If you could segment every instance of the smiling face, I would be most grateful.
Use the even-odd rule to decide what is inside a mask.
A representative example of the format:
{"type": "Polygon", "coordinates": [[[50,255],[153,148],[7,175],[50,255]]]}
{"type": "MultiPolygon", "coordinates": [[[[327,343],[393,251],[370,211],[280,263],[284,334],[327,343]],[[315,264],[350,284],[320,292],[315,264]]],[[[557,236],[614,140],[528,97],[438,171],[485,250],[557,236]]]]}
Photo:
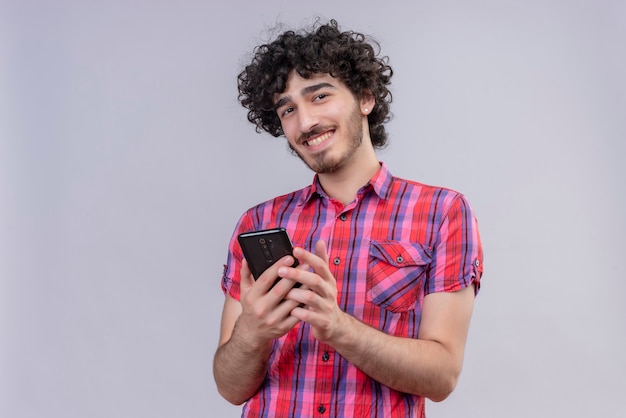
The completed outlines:
{"type": "Polygon", "coordinates": [[[341,81],[327,74],[318,74],[304,79],[293,70],[287,81],[285,91],[275,96],[275,107],[281,122],[282,128],[292,150],[316,173],[334,173],[348,166],[356,163],[373,149],[370,141],[366,117],[373,104],[373,99],[358,100],[341,81]]]}

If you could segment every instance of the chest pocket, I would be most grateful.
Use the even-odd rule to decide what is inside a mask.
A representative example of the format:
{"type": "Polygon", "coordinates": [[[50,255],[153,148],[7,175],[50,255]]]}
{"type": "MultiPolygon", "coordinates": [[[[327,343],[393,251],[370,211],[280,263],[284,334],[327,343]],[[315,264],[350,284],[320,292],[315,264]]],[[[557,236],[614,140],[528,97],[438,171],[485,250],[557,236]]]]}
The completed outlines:
{"type": "Polygon", "coordinates": [[[431,260],[432,249],[416,243],[396,241],[372,241],[370,245],[367,278],[367,300],[387,310],[394,312],[404,312],[414,308],[431,260]]]}

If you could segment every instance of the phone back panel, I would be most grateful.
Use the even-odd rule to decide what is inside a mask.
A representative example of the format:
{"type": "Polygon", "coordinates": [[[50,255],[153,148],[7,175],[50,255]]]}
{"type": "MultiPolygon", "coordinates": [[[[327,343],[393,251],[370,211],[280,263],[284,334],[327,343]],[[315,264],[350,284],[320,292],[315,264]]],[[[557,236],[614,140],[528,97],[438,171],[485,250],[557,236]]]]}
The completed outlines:
{"type": "Polygon", "coordinates": [[[238,240],[253,276],[256,279],[269,267],[281,258],[292,253],[292,245],[288,235],[284,228],[277,228],[265,230],[255,231],[239,234],[238,240]]]}

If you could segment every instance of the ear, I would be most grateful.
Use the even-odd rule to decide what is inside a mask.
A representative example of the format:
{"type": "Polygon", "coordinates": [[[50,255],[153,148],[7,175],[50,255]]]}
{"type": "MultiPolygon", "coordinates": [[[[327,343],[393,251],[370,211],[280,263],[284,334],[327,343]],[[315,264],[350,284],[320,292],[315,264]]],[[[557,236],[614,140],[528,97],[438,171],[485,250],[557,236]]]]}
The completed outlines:
{"type": "Polygon", "coordinates": [[[366,116],[370,114],[372,112],[373,108],[375,105],[375,99],[373,95],[372,95],[370,91],[364,91],[359,101],[360,105],[360,108],[362,115],[366,116]]]}

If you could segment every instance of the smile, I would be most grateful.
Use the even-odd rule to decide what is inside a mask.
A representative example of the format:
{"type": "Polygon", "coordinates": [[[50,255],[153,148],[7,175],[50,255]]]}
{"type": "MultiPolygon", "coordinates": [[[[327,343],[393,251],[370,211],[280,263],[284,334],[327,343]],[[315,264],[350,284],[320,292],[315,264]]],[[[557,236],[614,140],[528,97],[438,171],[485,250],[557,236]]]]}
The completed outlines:
{"type": "Polygon", "coordinates": [[[322,143],[328,139],[332,136],[332,132],[327,132],[315,138],[311,139],[308,140],[304,142],[304,145],[309,147],[316,146],[322,143]]]}

